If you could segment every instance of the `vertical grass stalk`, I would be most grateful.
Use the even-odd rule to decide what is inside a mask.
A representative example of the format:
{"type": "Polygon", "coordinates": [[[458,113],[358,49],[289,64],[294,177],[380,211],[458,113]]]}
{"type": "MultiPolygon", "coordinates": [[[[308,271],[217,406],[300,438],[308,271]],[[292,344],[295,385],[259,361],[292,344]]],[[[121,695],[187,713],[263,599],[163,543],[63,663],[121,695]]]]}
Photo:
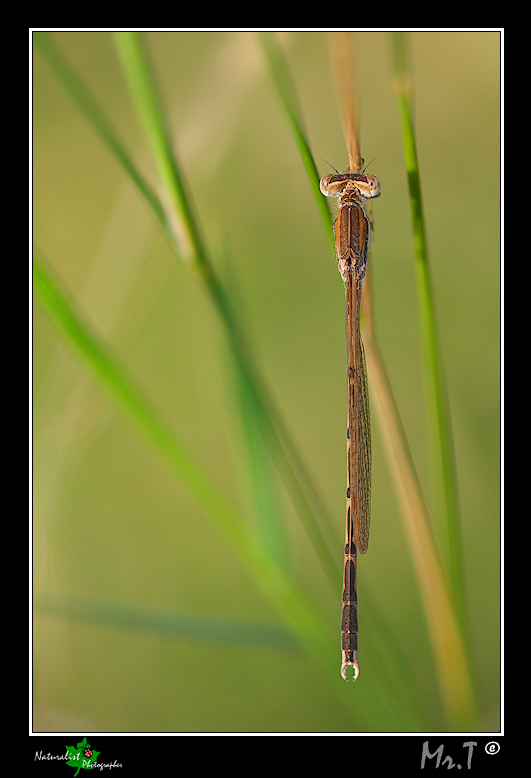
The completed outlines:
{"type": "Polygon", "coordinates": [[[465,590],[457,473],[449,407],[441,354],[438,341],[434,298],[430,272],[426,233],[421,192],[420,177],[412,110],[413,83],[406,34],[402,32],[392,33],[393,84],[400,117],[410,199],[416,263],[418,301],[426,368],[425,372],[429,398],[429,415],[437,460],[437,466],[444,495],[446,526],[445,546],[452,594],[461,624],[465,626],[465,590]]]}
{"type": "MultiPolygon", "coordinates": [[[[414,497],[422,497],[417,478],[407,486],[408,463],[413,467],[409,450],[403,462],[394,457],[403,489],[402,500],[410,509],[405,515],[411,519],[408,532],[436,653],[441,689],[450,725],[463,727],[472,722],[475,714],[475,703],[466,645],[465,592],[457,474],[449,407],[437,334],[434,298],[430,273],[425,223],[422,203],[419,168],[412,114],[412,80],[405,32],[392,33],[393,84],[400,117],[409,190],[416,261],[417,287],[429,399],[429,415],[439,476],[444,494],[445,516],[445,558],[448,562],[450,583],[448,587],[424,504],[414,497]]],[[[391,429],[390,445],[393,449],[393,439],[402,437],[401,425],[391,429]]],[[[384,374],[378,377],[384,385],[388,381],[384,374]]]]}

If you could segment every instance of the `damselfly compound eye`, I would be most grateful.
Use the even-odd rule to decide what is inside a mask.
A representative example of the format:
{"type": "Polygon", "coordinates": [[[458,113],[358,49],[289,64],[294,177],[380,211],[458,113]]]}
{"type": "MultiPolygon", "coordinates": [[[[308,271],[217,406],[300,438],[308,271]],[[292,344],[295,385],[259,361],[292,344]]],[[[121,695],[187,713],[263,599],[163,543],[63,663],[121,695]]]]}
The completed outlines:
{"type": "Polygon", "coordinates": [[[331,180],[333,176],[332,174],[329,174],[325,176],[320,180],[320,190],[322,194],[326,196],[330,196],[329,189],[329,185],[331,180]]]}
{"type": "Polygon", "coordinates": [[[371,174],[367,174],[366,176],[368,187],[368,191],[366,195],[368,198],[377,197],[380,193],[380,184],[379,180],[375,175],[371,174]]]}
{"type": "Polygon", "coordinates": [[[329,174],[320,180],[320,190],[323,195],[330,197],[340,197],[345,189],[349,179],[349,174],[329,174]]]}

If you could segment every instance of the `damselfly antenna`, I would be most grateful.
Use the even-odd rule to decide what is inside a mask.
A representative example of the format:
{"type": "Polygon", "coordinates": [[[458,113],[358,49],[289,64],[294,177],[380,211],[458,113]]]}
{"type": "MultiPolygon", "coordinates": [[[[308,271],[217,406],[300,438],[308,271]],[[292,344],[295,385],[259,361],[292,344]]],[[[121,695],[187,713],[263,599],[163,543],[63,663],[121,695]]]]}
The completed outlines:
{"type": "Polygon", "coordinates": [[[326,160],[323,158],[322,158],[324,162],[332,168],[336,173],[336,174],[340,175],[339,171],[330,163],[326,160]]]}
{"type": "MultiPolygon", "coordinates": [[[[368,167],[376,158],[375,156],[368,164],[363,167],[362,174],[366,174],[365,173],[368,167]]],[[[364,160],[362,158],[362,165],[364,164],[364,160]]]]}

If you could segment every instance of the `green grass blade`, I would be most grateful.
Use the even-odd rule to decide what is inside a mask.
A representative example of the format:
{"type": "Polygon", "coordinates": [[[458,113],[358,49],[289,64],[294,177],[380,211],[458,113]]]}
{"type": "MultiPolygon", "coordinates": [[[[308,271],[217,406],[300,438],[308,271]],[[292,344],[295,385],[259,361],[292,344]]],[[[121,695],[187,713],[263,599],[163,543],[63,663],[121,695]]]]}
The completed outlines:
{"type": "Polygon", "coordinates": [[[287,65],[284,59],[282,51],[273,33],[268,31],[258,33],[258,37],[271,78],[281,104],[285,112],[304,166],[322,220],[333,251],[336,251],[332,232],[330,228],[332,217],[329,199],[322,195],[319,188],[320,176],[309,145],[303,125],[302,117],[287,65]]]}
{"type": "Polygon", "coordinates": [[[321,618],[283,570],[260,543],[243,518],[234,509],[165,423],[106,344],[90,329],[55,279],[38,252],[34,251],[33,266],[34,293],[39,303],[52,320],[61,334],[91,368],[97,378],[114,397],[136,426],[149,440],[230,546],[242,565],[256,585],[273,604],[300,641],[305,650],[328,670],[332,670],[338,661],[334,637],[321,618]]]}
{"type": "Polygon", "coordinates": [[[49,33],[45,32],[33,32],[33,45],[38,49],[45,60],[70,97],[113,155],[124,168],[147,201],[159,221],[166,229],[168,225],[165,211],[159,199],[136,167],[104,113],[73,69],[57,47],[49,33]]]}
{"type": "Polygon", "coordinates": [[[256,397],[246,375],[232,359],[234,367],[232,371],[232,385],[236,393],[246,443],[248,479],[252,487],[252,501],[259,535],[271,554],[284,567],[288,566],[290,557],[285,516],[282,511],[278,485],[273,476],[272,464],[259,425],[260,411],[257,406],[256,397]]]}
{"type": "Polygon", "coordinates": [[[35,612],[103,626],[140,630],[175,638],[200,640],[210,644],[220,643],[287,651],[300,651],[300,646],[291,632],[281,627],[236,621],[215,616],[203,616],[164,610],[154,609],[145,610],[120,604],[72,598],[47,597],[46,599],[38,599],[34,604],[35,612]]]}
{"type": "Polygon", "coordinates": [[[33,266],[33,282],[35,295],[44,309],[53,320],[61,333],[76,349],[97,375],[99,381],[109,389],[141,430],[146,433],[156,447],[179,473],[192,493],[200,500],[207,511],[223,514],[226,508],[213,487],[205,481],[205,476],[201,470],[169,431],[148,400],[134,383],[126,370],[102,340],[95,335],[81,317],[38,253],[34,251],[33,266]]]}
{"type": "Polygon", "coordinates": [[[38,33],[34,39],[51,68],[93,128],[127,171],[165,228],[180,258],[193,257],[195,261],[187,263],[197,269],[226,327],[229,343],[240,368],[246,376],[249,390],[253,394],[261,432],[331,585],[335,588],[341,574],[335,555],[332,550],[335,544],[334,526],[310,475],[272,398],[252,361],[249,348],[226,293],[214,272],[200,234],[200,230],[191,201],[172,150],[160,100],[156,95],[156,88],[145,50],[136,33],[122,33],[117,39],[129,84],[135,95],[135,101],[157,157],[161,176],[170,192],[167,198],[169,205],[173,202],[174,210],[168,212],[136,169],[100,108],[47,33],[38,33]]]}
{"type": "Polygon", "coordinates": [[[426,232],[421,191],[420,176],[412,111],[412,76],[409,61],[407,35],[402,32],[392,33],[392,42],[395,94],[400,117],[409,190],[416,261],[418,299],[426,365],[426,374],[430,400],[431,426],[436,443],[438,466],[443,486],[446,512],[446,557],[449,561],[451,589],[460,618],[464,624],[465,602],[462,541],[457,473],[448,398],[445,383],[442,359],[438,341],[434,298],[430,272],[426,232]]]}
{"type": "Polygon", "coordinates": [[[210,272],[207,253],[193,209],[192,203],[174,153],[161,101],[147,52],[141,35],[135,31],[113,33],[116,47],[134,104],[156,163],[159,175],[168,198],[168,213],[177,215],[172,224],[179,245],[181,256],[186,260],[190,260],[203,272],[210,272]]]}
{"type": "Polygon", "coordinates": [[[201,237],[201,230],[169,140],[162,104],[157,96],[157,88],[144,46],[138,33],[117,33],[115,38],[131,92],[157,162],[163,183],[169,190],[169,199],[176,210],[176,221],[184,225],[175,232],[187,235],[198,267],[203,271],[201,276],[226,326],[228,338],[236,361],[246,380],[248,391],[252,394],[261,432],[272,454],[274,462],[286,485],[303,524],[332,586],[336,586],[341,572],[332,549],[335,541],[334,526],[284,422],[253,361],[241,327],[230,303],[229,298],[216,275],[201,237]]]}
{"type": "Polygon", "coordinates": [[[417,287],[425,356],[427,381],[429,386],[431,426],[437,444],[438,464],[445,494],[447,550],[446,557],[449,561],[450,583],[448,587],[424,507],[419,501],[420,491],[414,483],[408,486],[403,476],[409,472],[406,461],[402,467],[397,459],[396,465],[401,468],[398,479],[402,486],[410,545],[415,562],[437,661],[440,691],[450,729],[466,728],[474,720],[476,707],[465,638],[465,596],[456,467],[449,409],[437,336],[433,291],[431,282],[415,135],[412,117],[412,79],[407,48],[407,39],[404,33],[393,33],[392,40],[395,94],[400,115],[409,189],[416,259],[417,287]]]}

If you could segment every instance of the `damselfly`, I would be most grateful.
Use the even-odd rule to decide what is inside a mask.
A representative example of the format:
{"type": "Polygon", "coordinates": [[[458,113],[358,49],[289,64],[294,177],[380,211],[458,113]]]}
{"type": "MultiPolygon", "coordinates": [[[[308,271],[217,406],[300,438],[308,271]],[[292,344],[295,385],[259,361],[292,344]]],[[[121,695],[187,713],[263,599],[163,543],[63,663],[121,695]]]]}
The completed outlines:
{"type": "Polygon", "coordinates": [[[360,315],[363,280],[366,272],[371,223],[365,209],[365,200],[380,195],[380,183],[375,175],[349,172],[324,176],[320,183],[321,192],[327,196],[339,198],[339,211],[334,226],[336,251],[339,269],[345,285],[348,394],[346,535],[344,557],[344,580],[342,602],[342,653],[341,676],[348,681],[347,666],[354,667],[353,681],[358,677],[358,629],[356,576],[357,552],[367,552],[369,537],[371,474],[371,453],[370,420],[365,360],[360,330],[360,315]]]}

